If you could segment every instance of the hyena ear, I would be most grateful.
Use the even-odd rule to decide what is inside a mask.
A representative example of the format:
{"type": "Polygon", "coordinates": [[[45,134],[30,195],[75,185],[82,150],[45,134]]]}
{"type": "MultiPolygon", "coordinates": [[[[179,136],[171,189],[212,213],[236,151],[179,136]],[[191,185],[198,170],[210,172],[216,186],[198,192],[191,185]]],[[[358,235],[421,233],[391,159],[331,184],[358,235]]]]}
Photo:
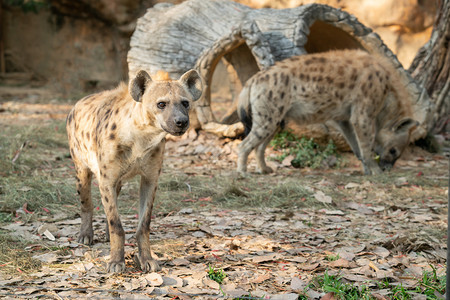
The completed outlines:
{"type": "Polygon", "coordinates": [[[203,85],[202,80],[200,76],[196,70],[192,69],[185,73],[180,77],[179,82],[185,86],[192,96],[194,101],[198,100],[201,96],[203,92],[203,85]]]}
{"type": "Polygon", "coordinates": [[[408,132],[410,133],[419,126],[419,122],[410,118],[403,118],[395,123],[393,126],[393,131],[397,133],[408,132]]]}
{"type": "Polygon", "coordinates": [[[140,102],[142,101],[142,97],[149,82],[153,81],[152,80],[150,76],[146,71],[142,70],[140,70],[137,74],[135,78],[130,82],[129,86],[129,90],[132,97],[135,101],[140,102]]]}

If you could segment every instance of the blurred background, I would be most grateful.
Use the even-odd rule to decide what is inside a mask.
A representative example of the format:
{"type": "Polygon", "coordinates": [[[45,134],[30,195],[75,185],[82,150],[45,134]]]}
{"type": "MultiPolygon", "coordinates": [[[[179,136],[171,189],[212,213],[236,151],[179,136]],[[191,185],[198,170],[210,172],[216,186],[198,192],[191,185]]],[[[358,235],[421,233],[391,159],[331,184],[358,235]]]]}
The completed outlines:
{"type": "MultiPolygon", "coordinates": [[[[44,88],[59,93],[65,97],[77,97],[84,94],[113,87],[119,82],[127,79],[128,73],[126,57],[129,47],[129,40],[136,25],[136,21],[149,8],[160,2],[180,3],[184,1],[129,0],[1,0],[0,19],[0,86],[27,86],[31,88],[44,88]]],[[[254,8],[288,8],[315,2],[340,8],[354,15],[364,24],[377,32],[392,51],[397,55],[403,65],[407,70],[419,48],[429,40],[436,11],[436,0],[260,0],[239,0],[238,2],[254,8]]]]}

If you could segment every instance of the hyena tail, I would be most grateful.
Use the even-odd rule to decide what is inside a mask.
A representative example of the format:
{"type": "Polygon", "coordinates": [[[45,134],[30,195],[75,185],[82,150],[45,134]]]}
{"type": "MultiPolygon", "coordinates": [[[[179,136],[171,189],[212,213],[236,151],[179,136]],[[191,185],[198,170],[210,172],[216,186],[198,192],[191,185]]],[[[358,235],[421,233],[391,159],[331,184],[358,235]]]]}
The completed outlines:
{"type": "Polygon", "coordinates": [[[244,136],[247,136],[250,132],[252,128],[252,116],[250,98],[250,85],[249,85],[244,86],[244,87],[239,95],[237,112],[240,120],[244,125],[244,136]]]}

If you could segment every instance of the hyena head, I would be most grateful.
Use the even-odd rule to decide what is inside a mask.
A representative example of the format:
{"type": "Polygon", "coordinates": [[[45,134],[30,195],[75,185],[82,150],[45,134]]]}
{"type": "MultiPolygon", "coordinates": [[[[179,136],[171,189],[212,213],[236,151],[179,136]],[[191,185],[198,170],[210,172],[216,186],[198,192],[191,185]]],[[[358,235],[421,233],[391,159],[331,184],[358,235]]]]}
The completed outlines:
{"type": "Polygon", "coordinates": [[[404,118],[396,122],[395,122],[393,126],[389,126],[381,129],[377,134],[374,149],[379,158],[378,164],[383,171],[391,169],[396,161],[410,142],[410,137],[411,133],[419,124],[418,122],[410,118],[404,118]]]}
{"type": "Polygon", "coordinates": [[[129,90],[132,97],[136,102],[141,102],[144,113],[150,120],[155,120],[155,126],[173,135],[181,135],[186,132],[189,126],[189,111],[192,107],[192,103],[201,97],[203,88],[202,81],[196,70],[190,70],[183,74],[179,80],[170,80],[168,77],[163,80],[153,80],[147,72],[141,70],[131,82],[130,80],[129,90]]]}

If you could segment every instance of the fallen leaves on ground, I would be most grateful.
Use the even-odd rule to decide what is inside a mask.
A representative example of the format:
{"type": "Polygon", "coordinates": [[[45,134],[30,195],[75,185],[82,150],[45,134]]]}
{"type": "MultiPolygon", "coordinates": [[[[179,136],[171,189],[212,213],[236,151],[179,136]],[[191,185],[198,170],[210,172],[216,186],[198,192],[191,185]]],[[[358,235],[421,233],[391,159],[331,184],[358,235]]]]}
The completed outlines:
{"type": "MultiPolygon", "coordinates": [[[[315,275],[327,270],[331,274],[339,274],[349,282],[375,285],[376,280],[387,278],[406,287],[416,284],[413,279],[421,276],[424,270],[430,270],[430,264],[437,266],[442,272],[445,259],[445,250],[441,241],[422,236],[413,237],[408,230],[412,223],[419,228],[429,226],[430,222],[444,230],[446,226],[444,215],[412,208],[403,208],[407,214],[400,225],[393,226],[398,220],[397,210],[379,209],[370,213],[352,205],[338,211],[302,209],[291,214],[286,219],[286,211],[273,209],[261,211],[221,211],[219,216],[217,211],[187,210],[153,220],[151,237],[154,255],[163,267],[162,272],[142,274],[133,262],[137,253],[134,231],[137,225],[136,215],[122,215],[123,226],[126,233],[126,255],[127,271],[122,274],[106,274],[105,269],[109,253],[109,243],[105,242],[105,217],[97,217],[94,223],[96,239],[92,248],[75,243],[81,219],[48,220],[44,223],[38,221],[30,223],[12,223],[2,227],[13,234],[45,244],[45,249],[36,250],[30,247],[29,252],[38,252],[32,257],[43,263],[42,271],[26,275],[23,279],[11,278],[4,273],[0,282],[0,291],[18,296],[28,296],[57,293],[61,298],[81,293],[89,297],[103,297],[117,295],[128,298],[158,295],[170,297],[192,297],[198,295],[205,297],[221,297],[223,292],[234,297],[250,294],[255,297],[279,296],[299,293],[315,275]],[[223,269],[227,276],[221,286],[207,277],[208,265],[223,269]],[[306,220],[315,220],[310,226],[298,226],[306,220]],[[328,260],[330,254],[340,258],[333,261],[328,260]]],[[[321,299],[334,299],[332,295],[319,293],[321,299]]]]}
{"type": "MultiPolygon", "coordinates": [[[[437,188],[429,192],[401,177],[380,189],[368,177],[359,182],[347,181],[343,184],[320,170],[291,170],[285,176],[311,176],[311,185],[307,189],[315,200],[326,208],[305,207],[293,210],[263,208],[248,210],[201,209],[184,209],[182,200],[179,211],[154,218],[151,227],[152,254],[162,267],[158,273],[143,274],[136,265],[137,248],[135,234],[138,219],[135,213],[121,216],[125,234],[126,273],[108,274],[105,267],[109,258],[109,243],[105,241],[106,221],[104,215],[97,214],[94,221],[95,241],[91,248],[76,242],[81,220],[76,217],[55,212],[36,219],[17,218],[15,222],[2,226],[9,234],[33,242],[25,249],[43,266],[38,272],[18,274],[0,273],[0,295],[15,297],[31,297],[43,296],[65,298],[81,296],[103,298],[107,297],[134,298],[200,299],[229,298],[247,296],[275,299],[297,299],[314,277],[327,271],[330,275],[338,275],[349,283],[376,288],[378,280],[387,280],[413,288],[424,272],[434,267],[442,275],[446,256],[445,236],[435,233],[447,230],[445,190],[437,188]],[[227,275],[221,285],[207,277],[209,266],[223,270],[227,275]],[[329,190],[336,190],[345,196],[345,201],[335,201],[329,190]],[[425,195],[421,204],[411,200],[412,195],[425,195]]],[[[207,134],[190,131],[185,137],[168,139],[164,167],[164,173],[176,173],[230,176],[235,168],[237,140],[221,139],[207,134]]],[[[415,159],[399,162],[397,167],[407,169],[423,178],[431,175],[423,173],[424,168],[448,169],[448,160],[415,159]]],[[[310,289],[305,294],[312,299],[337,299],[334,294],[310,289]]],[[[359,171],[359,165],[335,171],[347,177],[359,171]]],[[[212,202],[211,196],[183,201],[203,203],[212,202]]],[[[279,172],[286,168],[286,164],[269,162],[279,172]]],[[[386,295],[380,290],[373,296],[383,300],[386,295]]],[[[31,215],[24,204],[21,215],[31,215]]],[[[254,161],[251,156],[249,170],[254,169],[254,161]]],[[[8,262],[0,267],[6,269],[8,262]]]]}

